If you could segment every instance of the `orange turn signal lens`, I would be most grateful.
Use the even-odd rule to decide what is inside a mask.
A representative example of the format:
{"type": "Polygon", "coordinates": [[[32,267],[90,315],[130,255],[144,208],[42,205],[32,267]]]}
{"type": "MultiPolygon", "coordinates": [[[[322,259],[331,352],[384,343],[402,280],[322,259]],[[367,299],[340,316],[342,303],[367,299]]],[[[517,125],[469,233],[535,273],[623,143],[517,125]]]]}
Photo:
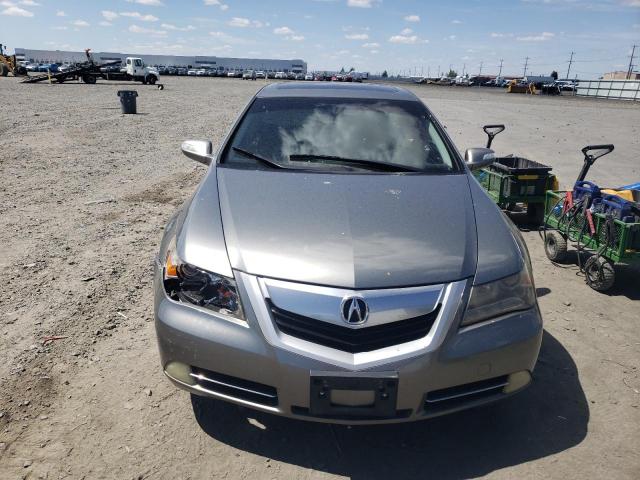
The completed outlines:
{"type": "Polygon", "coordinates": [[[178,260],[174,253],[173,249],[170,248],[167,253],[165,264],[165,278],[178,278],[178,273],[177,269],[178,267],[178,260]]]}

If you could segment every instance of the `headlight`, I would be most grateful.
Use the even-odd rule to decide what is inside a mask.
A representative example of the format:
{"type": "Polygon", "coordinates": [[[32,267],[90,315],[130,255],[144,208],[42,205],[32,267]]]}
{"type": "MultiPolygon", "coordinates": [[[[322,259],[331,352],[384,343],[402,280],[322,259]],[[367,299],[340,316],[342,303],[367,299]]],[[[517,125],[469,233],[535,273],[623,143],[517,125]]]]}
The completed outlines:
{"type": "Polygon", "coordinates": [[[214,312],[244,320],[244,315],[234,279],[225,277],[199,268],[181,261],[177,256],[173,247],[168,248],[163,274],[165,291],[169,297],[176,301],[188,303],[202,307],[214,312]]]}
{"type": "Polygon", "coordinates": [[[480,285],[473,286],[465,314],[460,326],[465,326],[512,312],[530,309],[535,305],[536,299],[535,290],[529,270],[526,266],[517,274],[495,281],[480,285]]]}

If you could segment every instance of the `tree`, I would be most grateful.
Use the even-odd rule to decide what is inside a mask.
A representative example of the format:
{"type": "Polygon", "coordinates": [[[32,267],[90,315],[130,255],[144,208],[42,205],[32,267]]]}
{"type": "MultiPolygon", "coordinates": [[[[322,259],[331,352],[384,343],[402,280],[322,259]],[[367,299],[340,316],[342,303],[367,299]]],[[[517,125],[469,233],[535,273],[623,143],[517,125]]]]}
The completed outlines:
{"type": "Polygon", "coordinates": [[[385,69],[382,73],[381,77],[384,78],[388,78],[388,73],[385,69]]]}
{"type": "Polygon", "coordinates": [[[558,75],[557,71],[552,71],[550,76],[555,80],[558,80],[558,75]]]}
{"type": "Polygon", "coordinates": [[[457,72],[455,70],[451,69],[450,70],[447,75],[448,78],[455,78],[457,76],[457,72]]]}

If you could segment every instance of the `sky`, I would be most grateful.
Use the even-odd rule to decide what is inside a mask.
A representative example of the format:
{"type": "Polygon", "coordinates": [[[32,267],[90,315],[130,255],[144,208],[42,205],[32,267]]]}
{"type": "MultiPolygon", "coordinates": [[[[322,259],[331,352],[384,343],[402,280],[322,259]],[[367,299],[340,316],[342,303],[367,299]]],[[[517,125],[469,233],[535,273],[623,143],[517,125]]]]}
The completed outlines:
{"type": "Polygon", "coordinates": [[[635,65],[640,65],[640,0],[235,0],[0,0],[0,42],[13,48],[105,51],[144,54],[197,55],[295,59],[303,59],[311,70],[334,70],[354,68],[359,71],[435,76],[451,67],[458,72],[497,74],[502,59],[502,74],[522,75],[526,61],[528,74],[548,74],[555,68],[563,78],[566,74],[570,56],[574,52],[570,77],[594,78],[613,70],[627,70],[632,46],[637,44],[635,65]]]}

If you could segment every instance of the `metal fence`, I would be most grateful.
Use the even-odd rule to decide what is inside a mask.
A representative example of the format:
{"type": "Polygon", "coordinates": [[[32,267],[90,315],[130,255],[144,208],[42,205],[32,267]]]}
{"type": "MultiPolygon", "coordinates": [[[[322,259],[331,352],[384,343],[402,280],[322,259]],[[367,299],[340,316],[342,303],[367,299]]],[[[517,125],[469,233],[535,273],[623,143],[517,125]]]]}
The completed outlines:
{"type": "Polygon", "coordinates": [[[640,80],[579,80],[575,95],[582,96],[611,99],[637,101],[640,101],[640,80]]]}

